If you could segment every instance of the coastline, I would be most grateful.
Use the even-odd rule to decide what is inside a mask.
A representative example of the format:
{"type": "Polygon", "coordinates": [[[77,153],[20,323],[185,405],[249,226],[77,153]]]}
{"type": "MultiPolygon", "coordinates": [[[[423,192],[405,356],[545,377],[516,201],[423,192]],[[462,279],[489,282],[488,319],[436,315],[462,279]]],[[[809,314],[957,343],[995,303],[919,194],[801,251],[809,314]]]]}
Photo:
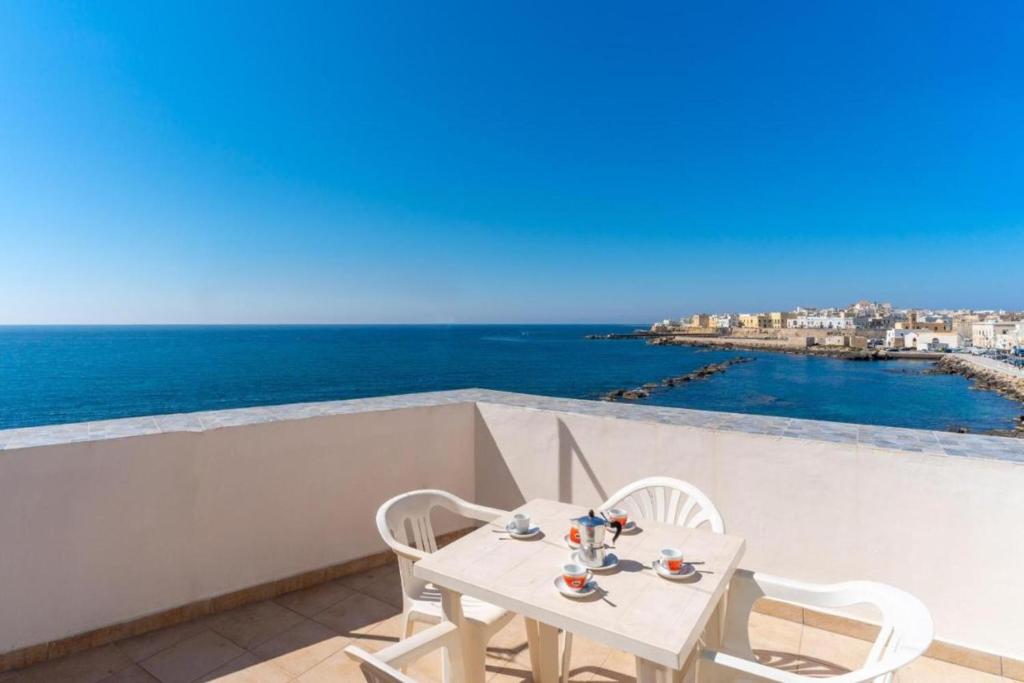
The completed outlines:
{"type": "Polygon", "coordinates": [[[587,339],[615,340],[620,339],[647,339],[648,344],[658,346],[678,345],[683,346],[698,346],[734,350],[770,351],[790,354],[819,356],[858,361],[907,360],[938,360],[948,354],[936,352],[906,351],[893,352],[882,349],[855,349],[847,347],[802,346],[785,339],[746,338],[685,335],[658,333],[638,333],[611,335],[587,335],[587,339]]]}
{"type": "MultiPolygon", "coordinates": [[[[765,351],[784,354],[814,356],[856,361],[917,360],[935,361],[931,374],[945,374],[962,376],[970,380],[972,389],[995,392],[1024,406],[1024,373],[1008,366],[1004,369],[997,362],[965,355],[935,352],[905,351],[889,351],[882,349],[853,349],[846,347],[829,347],[799,346],[785,339],[718,337],[654,333],[639,330],[633,333],[606,335],[587,335],[586,339],[646,339],[647,345],[702,347],[725,350],[765,351]]],[[[619,389],[609,392],[602,397],[605,401],[627,400],[632,401],[646,399],[654,390],[676,386],[694,379],[702,379],[726,370],[732,363],[726,362],[703,367],[689,375],[642,385],[634,389],[619,389]]],[[[976,432],[968,426],[949,427],[949,431],[961,433],[977,433],[1014,438],[1024,438],[1024,412],[1006,429],[992,429],[976,432]]],[[[746,362],[750,360],[741,358],[737,362],[746,362]]]]}

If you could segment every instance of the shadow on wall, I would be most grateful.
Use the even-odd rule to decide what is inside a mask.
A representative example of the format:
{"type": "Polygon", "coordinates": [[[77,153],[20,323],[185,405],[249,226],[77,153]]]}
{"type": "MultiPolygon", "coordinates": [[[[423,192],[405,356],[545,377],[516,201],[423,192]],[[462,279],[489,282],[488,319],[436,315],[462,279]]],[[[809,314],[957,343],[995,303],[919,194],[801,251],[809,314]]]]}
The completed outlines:
{"type": "MultiPolygon", "coordinates": [[[[562,419],[556,419],[557,439],[557,479],[555,491],[545,485],[542,491],[530,491],[528,496],[522,491],[483,415],[477,407],[475,411],[474,441],[475,447],[475,490],[478,503],[506,510],[515,508],[525,503],[528,498],[557,496],[558,501],[567,503],[580,502],[574,500],[574,472],[583,471],[593,491],[586,494],[584,504],[595,505],[594,492],[598,501],[607,500],[608,492],[599,479],[569,427],[562,419]]],[[[542,456],[538,461],[546,462],[542,456]]]]}
{"type": "Polygon", "coordinates": [[[599,500],[603,501],[608,498],[607,492],[601,484],[573,435],[563,420],[557,419],[558,433],[559,466],[558,483],[558,501],[568,503],[573,502],[573,460],[578,461],[582,469],[587,476],[591,484],[598,494],[599,500]]]}
{"type": "Polygon", "coordinates": [[[526,502],[523,494],[505,460],[487,424],[478,408],[474,407],[475,486],[477,503],[505,510],[509,510],[518,507],[526,502]]]}

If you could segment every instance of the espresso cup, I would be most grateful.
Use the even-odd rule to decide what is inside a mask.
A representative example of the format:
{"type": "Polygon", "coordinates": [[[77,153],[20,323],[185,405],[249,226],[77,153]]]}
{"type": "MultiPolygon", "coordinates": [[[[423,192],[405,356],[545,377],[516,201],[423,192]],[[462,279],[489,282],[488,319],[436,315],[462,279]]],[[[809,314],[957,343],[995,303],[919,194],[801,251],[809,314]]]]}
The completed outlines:
{"type": "Polygon", "coordinates": [[[513,518],[514,527],[517,533],[523,534],[528,532],[530,528],[530,515],[523,513],[516,513],[513,518]]]}
{"type": "Polygon", "coordinates": [[[606,511],[608,517],[611,521],[620,523],[623,528],[625,528],[628,522],[628,512],[622,508],[611,508],[606,511]]]}
{"type": "Polygon", "coordinates": [[[574,591],[582,591],[585,587],[590,575],[589,569],[581,565],[573,563],[569,563],[562,566],[562,577],[565,584],[574,591]]]}
{"type": "Polygon", "coordinates": [[[660,551],[660,559],[663,567],[669,571],[675,573],[681,571],[683,562],[683,556],[680,550],[673,548],[665,548],[660,551]]]}

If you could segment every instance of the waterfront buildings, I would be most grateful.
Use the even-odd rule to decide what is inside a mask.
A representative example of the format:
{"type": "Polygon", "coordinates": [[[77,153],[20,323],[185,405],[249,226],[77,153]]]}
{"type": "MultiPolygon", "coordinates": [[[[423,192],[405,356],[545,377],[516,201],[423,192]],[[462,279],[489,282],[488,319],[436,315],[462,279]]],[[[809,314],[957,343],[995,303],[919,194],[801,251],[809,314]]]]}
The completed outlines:
{"type": "Polygon", "coordinates": [[[726,313],[728,314],[711,315],[711,326],[714,328],[727,330],[738,326],[738,317],[734,314],[726,313]]]}
{"type": "Polygon", "coordinates": [[[696,313],[674,322],[665,320],[652,326],[651,331],[684,335],[724,335],[735,334],[747,341],[760,338],[784,345],[797,342],[797,331],[806,330],[806,337],[799,340],[801,345],[841,346],[853,349],[864,348],[883,343],[886,348],[935,352],[956,351],[972,348],[1016,353],[1024,347],[1024,312],[910,309],[894,310],[891,304],[860,301],[844,308],[821,308],[798,307],[790,311],[750,312],[737,315],[730,313],[696,313]]]}
{"type": "Polygon", "coordinates": [[[885,344],[887,348],[900,349],[909,349],[934,352],[953,351],[963,349],[965,345],[964,337],[955,332],[947,331],[936,331],[932,329],[912,329],[894,328],[886,332],[885,344]]]}
{"type": "Polygon", "coordinates": [[[748,314],[744,313],[739,315],[739,327],[745,329],[767,329],[771,327],[771,320],[769,314],[761,313],[748,314]]]}
{"type": "Polygon", "coordinates": [[[1017,324],[1013,322],[1005,322],[998,320],[989,320],[972,324],[972,345],[977,348],[986,349],[995,349],[1008,351],[1012,349],[1016,340],[1017,324]]]}
{"type": "Polygon", "coordinates": [[[848,317],[845,311],[834,312],[827,311],[805,314],[800,314],[788,319],[786,327],[790,329],[824,329],[853,330],[856,326],[854,317],[848,317]]]}
{"type": "Polygon", "coordinates": [[[696,328],[705,329],[711,327],[711,316],[705,313],[697,313],[692,316],[690,322],[690,326],[696,328]]]}

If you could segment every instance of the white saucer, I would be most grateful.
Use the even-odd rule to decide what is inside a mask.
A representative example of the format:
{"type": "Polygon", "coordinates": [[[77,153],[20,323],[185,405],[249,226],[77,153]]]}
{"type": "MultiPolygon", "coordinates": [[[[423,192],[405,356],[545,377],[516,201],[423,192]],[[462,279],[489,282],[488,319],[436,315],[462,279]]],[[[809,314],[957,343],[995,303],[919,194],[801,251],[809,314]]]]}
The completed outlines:
{"type": "Polygon", "coordinates": [[[597,571],[598,572],[610,570],[618,566],[619,562],[619,558],[614,553],[607,553],[605,556],[605,560],[603,566],[595,567],[588,564],[580,557],[580,551],[571,552],[571,558],[572,562],[579,564],[593,571],[597,571]]]}
{"type": "Polygon", "coordinates": [[[621,533],[626,534],[631,534],[639,531],[639,527],[637,525],[635,521],[631,520],[624,526],[621,533]]]}
{"type": "Polygon", "coordinates": [[[592,579],[588,580],[583,589],[579,591],[573,590],[566,585],[562,576],[557,576],[554,580],[554,587],[563,595],[570,598],[579,598],[588,596],[594,593],[597,589],[597,583],[592,579]]]}
{"type": "Polygon", "coordinates": [[[568,546],[573,549],[577,549],[581,546],[577,543],[575,543],[570,540],[569,534],[567,534],[562,538],[568,546]]]}
{"type": "Polygon", "coordinates": [[[519,539],[524,539],[531,538],[540,533],[540,526],[532,526],[526,533],[521,533],[515,530],[514,522],[508,522],[505,528],[508,534],[513,537],[519,539]]]}
{"type": "Polygon", "coordinates": [[[661,576],[670,580],[681,580],[693,578],[698,573],[693,564],[684,563],[681,568],[680,572],[672,572],[662,565],[661,560],[659,559],[654,561],[653,566],[656,572],[661,576]]]}

